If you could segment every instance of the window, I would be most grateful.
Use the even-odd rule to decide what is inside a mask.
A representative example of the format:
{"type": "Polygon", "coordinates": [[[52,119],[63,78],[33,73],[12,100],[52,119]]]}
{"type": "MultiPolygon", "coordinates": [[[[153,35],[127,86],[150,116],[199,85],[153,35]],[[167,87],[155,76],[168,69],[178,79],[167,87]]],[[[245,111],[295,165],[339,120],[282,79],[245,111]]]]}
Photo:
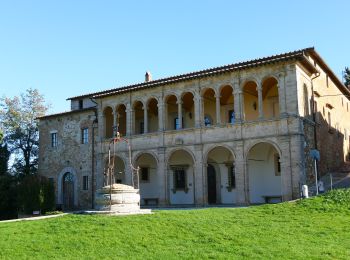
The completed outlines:
{"type": "Polygon", "coordinates": [[[79,109],[83,109],[83,100],[79,100],[79,109]]]}
{"type": "Polygon", "coordinates": [[[210,116],[209,115],[205,115],[204,120],[204,125],[207,126],[211,126],[212,124],[212,120],[210,116]]]}
{"type": "MultiPolygon", "coordinates": [[[[178,123],[180,123],[178,119],[178,118],[177,116],[174,120],[174,129],[176,130],[180,129],[180,124],[178,123]]],[[[183,123],[183,117],[182,120],[182,126],[184,126],[183,123]]]]}
{"type": "Polygon", "coordinates": [[[277,154],[274,155],[275,169],[275,176],[281,176],[281,171],[280,156],[277,154]]]}
{"type": "Polygon", "coordinates": [[[234,110],[230,110],[228,114],[229,118],[228,117],[229,123],[234,124],[235,122],[235,114],[234,110]]]}
{"type": "Polygon", "coordinates": [[[88,135],[88,128],[83,128],[81,131],[81,138],[82,138],[81,140],[82,144],[87,144],[88,142],[88,138],[89,140],[88,135]]]}
{"type": "Polygon", "coordinates": [[[56,148],[57,146],[57,132],[53,133],[51,133],[51,147],[56,148]]]}
{"type": "Polygon", "coordinates": [[[177,190],[185,190],[186,188],[186,174],[185,169],[178,168],[180,169],[174,169],[174,189],[177,190]]]}
{"type": "Polygon", "coordinates": [[[145,167],[143,167],[139,170],[141,170],[140,173],[140,181],[143,182],[149,182],[150,178],[149,173],[149,168],[145,167]]]}
{"type": "Polygon", "coordinates": [[[83,190],[88,190],[88,185],[89,187],[88,183],[89,185],[88,180],[88,176],[83,176],[83,190]]]}
{"type": "Polygon", "coordinates": [[[329,128],[331,128],[331,114],[332,113],[328,112],[328,120],[329,128]]]}
{"type": "Polygon", "coordinates": [[[231,189],[235,189],[236,185],[235,174],[235,169],[234,165],[229,165],[228,168],[228,187],[227,187],[230,192],[231,189]]]}

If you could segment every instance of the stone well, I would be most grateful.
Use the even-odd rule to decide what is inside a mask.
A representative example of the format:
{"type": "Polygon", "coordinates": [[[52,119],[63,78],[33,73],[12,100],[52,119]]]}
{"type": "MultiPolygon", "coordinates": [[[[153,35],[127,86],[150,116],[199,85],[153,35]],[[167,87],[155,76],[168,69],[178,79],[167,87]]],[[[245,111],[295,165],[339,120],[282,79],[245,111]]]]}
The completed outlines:
{"type": "Polygon", "coordinates": [[[102,188],[96,191],[95,206],[95,210],[106,211],[110,211],[116,213],[131,213],[140,211],[140,197],[139,190],[127,185],[121,184],[112,184],[112,189],[110,190],[110,185],[102,187],[102,188]],[[110,193],[111,191],[111,207],[110,204],[110,193]]]}

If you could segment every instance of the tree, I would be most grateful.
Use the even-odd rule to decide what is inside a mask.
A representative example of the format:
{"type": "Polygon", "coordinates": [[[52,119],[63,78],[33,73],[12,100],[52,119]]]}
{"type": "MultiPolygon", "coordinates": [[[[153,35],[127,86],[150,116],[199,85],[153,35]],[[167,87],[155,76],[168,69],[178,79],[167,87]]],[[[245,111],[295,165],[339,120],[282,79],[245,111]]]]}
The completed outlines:
{"type": "Polygon", "coordinates": [[[6,219],[17,218],[17,211],[18,207],[17,204],[17,186],[16,179],[12,176],[8,174],[8,162],[10,154],[7,148],[7,145],[3,143],[3,134],[0,129],[0,220],[6,219]]]}
{"type": "Polygon", "coordinates": [[[48,106],[45,102],[43,95],[41,95],[37,89],[29,89],[19,97],[9,98],[2,98],[0,101],[0,118],[4,132],[4,140],[7,144],[10,152],[15,155],[14,167],[19,175],[28,175],[36,172],[38,163],[38,140],[39,138],[37,121],[36,118],[44,115],[48,109],[48,106]]]}
{"type": "Polygon", "coordinates": [[[350,69],[347,67],[345,67],[344,76],[343,75],[344,79],[344,85],[348,87],[350,86],[350,69]]]}

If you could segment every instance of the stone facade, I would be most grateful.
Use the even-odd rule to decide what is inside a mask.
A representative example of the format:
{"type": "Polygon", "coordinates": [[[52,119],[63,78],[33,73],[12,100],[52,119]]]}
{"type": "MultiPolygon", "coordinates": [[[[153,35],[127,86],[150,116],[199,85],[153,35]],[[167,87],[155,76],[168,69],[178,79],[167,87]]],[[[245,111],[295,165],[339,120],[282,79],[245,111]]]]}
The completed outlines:
{"type": "Polygon", "coordinates": [[[40,119],[40,155],[39,170],[42,175],[53,178],[56,184],[57,203],[64,205],[67,200],[74,198],[74,208],[84,208],[93,207],[94,191],[103,186],[109,145],[116,129],[129,140],[132,150],[130,159],[126,143],[118,144],[115,156],[115,181],[127,184],[131,184],[131,172],[129,161],[140,168],[140,191],[142,204],[173,205],[205,205],[214,203],[239,205],[253,203],[262,203],[269,200],[291,200],[299,197],[301,184],[312,183],[314,169],[310,154],[310,149],[319,149],[322,156],[318,166],[321,174],[341,166],[349,153],[349,136],[350,126],[349,113],[349,92],[334,75],[316,52],[312,48],[294,52],[159,80],[155,80],[122,88],[71,98],[72,112],[46,116],[40,119]],[[75,176],[68,186],[64,179],[68,172],[75,176]],[[88,142],[83,144],[84,129],[88,129],[88,142]],[[53,133],[57,133],[57,146],[52,144],[53,133]]]}

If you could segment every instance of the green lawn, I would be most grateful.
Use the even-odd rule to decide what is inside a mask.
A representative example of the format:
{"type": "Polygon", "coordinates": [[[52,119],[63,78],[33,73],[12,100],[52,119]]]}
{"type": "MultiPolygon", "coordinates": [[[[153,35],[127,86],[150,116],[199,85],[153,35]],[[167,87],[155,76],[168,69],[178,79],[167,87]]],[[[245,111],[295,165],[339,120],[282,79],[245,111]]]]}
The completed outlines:
{"type": "Polygon", "coordinates": [[[343,191],[323,197],[308,200],[301,203],[286,203],[275,205],[268,205],[245,208],[213,208],[193,210],[180,210],[158,211],[151,215],[128,216],[120,217],[77,215],[71,215],[45,220],[8,223],[0,223],[0,259],[37,258],[147,258],[167,259],[180,258],[233,258],[294,259],[298,258],[311,259],[350,259],[350,191],[343,191]]]}

